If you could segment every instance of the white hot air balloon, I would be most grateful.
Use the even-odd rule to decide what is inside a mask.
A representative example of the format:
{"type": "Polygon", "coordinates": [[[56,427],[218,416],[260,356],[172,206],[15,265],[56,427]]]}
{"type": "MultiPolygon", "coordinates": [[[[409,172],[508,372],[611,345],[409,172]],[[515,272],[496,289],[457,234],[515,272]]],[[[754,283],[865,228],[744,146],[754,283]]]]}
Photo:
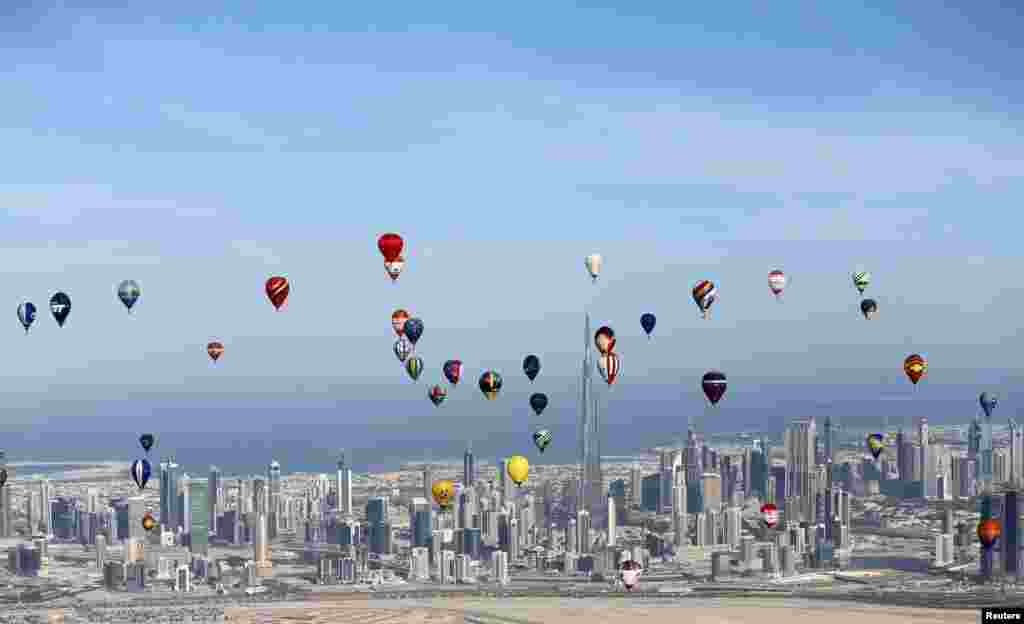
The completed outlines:
{"type": "Polygon", "coordinates": [[[596,253],[590,255],[585,258],[585,267],[591,276],[593,281],[596,281],[600,273],[602,260],[601,255],[596,253]]]}

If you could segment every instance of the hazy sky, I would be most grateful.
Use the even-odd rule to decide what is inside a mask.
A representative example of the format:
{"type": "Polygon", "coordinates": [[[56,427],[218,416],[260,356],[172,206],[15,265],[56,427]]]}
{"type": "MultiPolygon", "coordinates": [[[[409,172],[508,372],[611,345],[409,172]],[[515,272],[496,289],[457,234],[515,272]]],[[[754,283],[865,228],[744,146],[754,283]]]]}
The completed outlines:
{"type": "Polygon", "coordinates": [[[584,308],[618,332],[623,374],[608,400],[608,420],[625,429],[704,415],[697,379],[706,369],[721,368],[731,380],[717,425],[773,424],[833,408],[847,418],[884,411],[910,418],[903,357],[920,351],[931,363],[912,415],[967,419],[982,388],[1002,392],[1001,416],[1017,413],[1011,384],[1021,382],[1021,208],[1024,180],[1022,19],[1016,10],[932,3],[926,12],[890,3],[732,2],[703,6],[672,2],[570,3],[336,3],[225,2],[225,18],[208,19],[209,3],[178,0],[151,14],[132,3],[20,1],[0,8],[0,142],[4,154],[0,186],[0,251],[9,308],[0,431],[13,449],[55,432],[113,432],[157,422],[164,433],[237,432],[239,439],[287,434],[316,448],[424,439],[426,422],[446,436],[526,442],[533,419],[520,361],[529,352],[540,354],[544,371],[533,386],[553,399],[543,422],[572,434],[584,308]],[[424,319],[424,376],[412,385],[391,352],[390,312],[399,306],[424,319]],[[386,278],[375,242],[382,231],[398,231],[407,239],[407,269],[395,286],[386,278]],[[425,399],[444,359],[464,360],[467,379],[438,410],[425,399]],[[862,320],[849,273],[869,269],[880,310],[875,321],[862,320]],[[710,321],[701,320],[689,292],[702,277],[716,281],[721,292],[710,321]],[[265,299],[262,282],[273,273],[289,277],[293,294],[278,314],[265,299]],[[500,400],[486,403],[474,385],[484,367],[502,371],[507,384],[500,400]],[[138,279],[144,294],[131,318],[114,296],[119,280],[138,279]],[[71,295],[74,310],[60,331],[45,305],[56,289],[71,295]],[[26,339],[13,311],[25,299],[41,308],[37,325],[26,339]],[[792,281],[779,305],[768,292],[767,272],[782,268],[792,281]],[[583,267],[583,255],[597,251],[606,258],[601,281],[592,287],[583,267]],[[642,338],[638,316],[649,310],[659,317],[653,341],[642,338]],[[203,347],[214,338],[227,345],[219,366],[211,367],[203,347]]]}

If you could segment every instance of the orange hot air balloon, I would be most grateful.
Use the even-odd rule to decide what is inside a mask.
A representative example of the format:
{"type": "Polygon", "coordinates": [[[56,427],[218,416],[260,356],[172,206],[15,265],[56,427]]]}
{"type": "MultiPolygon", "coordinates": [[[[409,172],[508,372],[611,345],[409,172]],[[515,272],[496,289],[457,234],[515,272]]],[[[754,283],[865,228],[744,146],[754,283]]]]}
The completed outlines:
{"type": "Polygon", "coordinates": [[[268,279],[265,286],[266,295],[276,310],[279,310],[285,302],[290,292],[290,286],[288,281],[285,277],[275,276],[268,279]]]}
{"type": "Polygon", "coordinates": [[[905,359],[904,366],[904,370],[907,376],[914,385],[927,373],[927,362],[924,357],[918,354],[912,354],[905,359]]]}
{"type": "Polygon", "coordinates": [[[1001,529],[999,521],[993,518],[990,518],[980,521],[977,530],[978,537],[985,549],[990,549],[999,537],[1001,533],[1001,529]]]}
{"type": "Polygon", "coordinates": [[[224,351],[224,345],[220,342],[215,341],[208,343],[207,348],[207,352],[209,356],[213,361],[213,362],[217,362],[220,357],[224,351]]]}
{"type": "Polygon", "coordinates": [[[448,510],[451,506],[455,495],[454,484],[449,480],[438,480],[432,484],[431,492],[434,500],[442,510],[448,510]]]}
{"type": "Polygon", "coordinates": [[[142,519],[141,524],[145,531],[151,531],[155,528],[157,524],[155,520],[152,515],[148,512],[146,512],[142,519]]]}
{"type": "Polygon", "coordinates": [[[378,248],[386,263],[394,262],[400,258],[404,247],[404,242],[401,236],[395,233],[385,233],[378,238],[378,248]]]}
{"type": "Polygon", "coordinates": [[[398,309],[392,314],[391,319],[393,330],[399,338],[404,337],[404,324],[410,317],[409,313],[403,309],[398,309]]]}

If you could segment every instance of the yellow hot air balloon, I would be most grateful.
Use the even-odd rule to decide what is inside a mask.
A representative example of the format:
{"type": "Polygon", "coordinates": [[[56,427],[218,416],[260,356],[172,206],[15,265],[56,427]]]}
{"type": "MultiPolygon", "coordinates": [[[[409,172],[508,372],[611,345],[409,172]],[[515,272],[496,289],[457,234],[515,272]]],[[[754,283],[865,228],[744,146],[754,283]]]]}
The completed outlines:
{"type": "Polygon", "coordinates": [[[516,455],[508,458],[506,470],[508,475],[517,486],[520,486],[528,479],[529,465],[528,459],[520,455],[516,455]]]}
{"type": "Polygon", "coordinates": [[[434,500],[442,510],[446,510],[451,506],[454,495],[454,484],[449,480],[438,480],[432,484],[431,492],[434,500]]]}

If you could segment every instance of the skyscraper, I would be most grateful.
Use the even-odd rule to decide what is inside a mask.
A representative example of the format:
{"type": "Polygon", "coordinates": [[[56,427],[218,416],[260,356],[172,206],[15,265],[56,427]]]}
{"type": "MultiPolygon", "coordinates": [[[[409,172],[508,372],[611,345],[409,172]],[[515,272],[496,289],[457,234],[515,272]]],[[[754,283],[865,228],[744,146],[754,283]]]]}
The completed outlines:
{"type": "Polygon", "coordinates": [[[979,471],[979,478],[983,483],[984,490],[991,490],[991,484],[993,476],[993,450],[992,429],[991,416],[985,415],[980,428],[980,435],[979,448],[980,454],[979,471]]]}
{"type": "Polygon", "coordinates": [[[929,432],[928,421],[926,417],[922,417],[918,419],[919,455],[919,463],[921,467],[922,482],[922,486],[924,497],[933,498],[937,495],[937,484],[936,475],[935,458],[931,451],[931,445],[929,439],[929,432]]]}
{"type": "Polygon", "coordinates": [[[474,456],[470,446],[468,445],[464,454],[463,473],[463,483],[466,488],[472,487],[475,482],[475,467],[474,456]]]}
{"type": "Polygon", "coordinates": [[[192,554],[206,555],[208,551],[209,529],[208,521],[209,517],[208,484],[205,480],[190,479],[188,483],[190,504],[191,508],[189,532],[189,549],[192,554]]]}
{"type": "MultiPolygon", "coordinates": [[[[11,490],[10,485],[0,488],[0,537],[9,537],[13,536],[13,528],[12,524],[13,516],[11,504],[11,490]]],[[[6,452],[0,450],[0,468],[7,470],[8,480],[12,480],[14,476],[14,468],[6,464],[6,452]]],[[[44,510],[48,504],[44,501],[44,510]]]]}
{"type": "Polygon", "coordinates": [[[221,473],[220,469],[216,466],[211,465],[208,483],[209,526],[210,530],[217,533],[217,520],[220,509],[220,503],[221,473]]]}
{"type": "Polygon", "coordinates": [[[172,531],[183,524],[178,507],[179,467],[172,458],[160,464],[161,473],[160,477],[160,521],[165,529],[172,531]]]}
{"type": "Polygon", "coordinates": [[[592,521],[602,522],[605,512],[604,489],[601,462],[599,417],[597,399],[593,390],[593,369],[594,363],[591,357],[591,331],[589,312],[585,317],[584,348],[581,376],[580,399],[578,423],[580,487],[578,502],[578,509],[589,511],[592,521]]]}
{"type": "Polygon", "coordinates": [[[1018,495],[1017,491],[1011,490],[1006,492],[1004,497],[1003,516],[1000,540],[1003,552],[1003,563],[1006,576],[1014,579],[1020,574],[1021,534],[1021,529],[1019,517],[1020,513],[1018,495]]]}
{"type": "MultiPolygon", "coordinates": [[[[814,495],[811,484],[816,458],[816,427],[814,418],[799,420],[793,423],[787,428],[785,436],[786,467],[785,486],[785,497],[787,501],[795,498],[799,499],[800,511],[804,512],[813,505],[814,495]]],[[[786,509],[787,514],[797,510],[786,509]]]]}
{"type": "Polygon", "coordinates": [[[338,509],[344,515],[349,516],[354,513],[352,499],[352,472],[346,461],[345,453],[341,451],[337,464],[337,484],[336,488],[338,493],[338,509]]]}
{"type": "Polygon", "coordinates": [[[269,539],[276,538],[278,525],[277,520],[278,511],[280,503],[281,487],[281,466],[276,460],[271,462],[268,468],[268,474],[269,496],[267,514],[267,534],[269,539]]]}

